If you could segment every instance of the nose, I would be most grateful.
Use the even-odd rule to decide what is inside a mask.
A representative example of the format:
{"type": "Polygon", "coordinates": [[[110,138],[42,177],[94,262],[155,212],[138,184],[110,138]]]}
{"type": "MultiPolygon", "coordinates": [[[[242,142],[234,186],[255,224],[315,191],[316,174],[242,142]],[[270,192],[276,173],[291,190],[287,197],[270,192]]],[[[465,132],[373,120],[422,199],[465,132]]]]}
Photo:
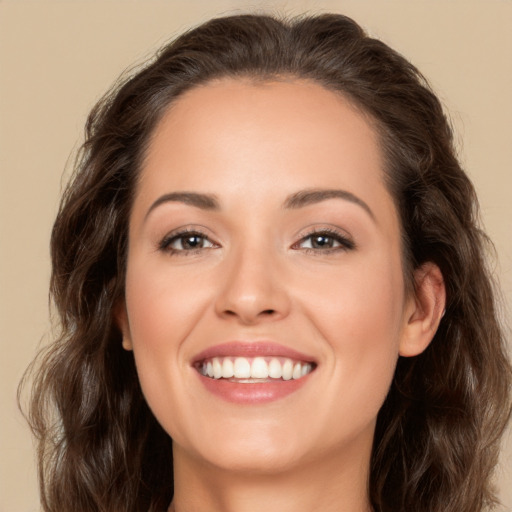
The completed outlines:
{"type": "Polygon", "coordinates": [[[216,303],[216,314],[224,318],[232,319],[243,325],[251,325],[281,319],[288,315],[290,307],[290,299],[286,291],[286,278],[279,270],[276,258],[267,251],[253,248],[241,249],[238,254],[232,254],[226,262],[226,271],[220,278],[222,285],[216,303]]]}

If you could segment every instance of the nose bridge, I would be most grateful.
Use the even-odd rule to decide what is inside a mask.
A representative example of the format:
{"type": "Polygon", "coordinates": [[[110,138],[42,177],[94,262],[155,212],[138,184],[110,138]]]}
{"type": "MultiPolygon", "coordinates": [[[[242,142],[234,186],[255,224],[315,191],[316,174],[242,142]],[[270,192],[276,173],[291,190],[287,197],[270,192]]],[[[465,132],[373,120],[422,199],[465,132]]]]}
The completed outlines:
{"type": "Polygon", "coordinates": [[[272,244],[263,242],[258,243],[239,240],[231,249],[225,261],[225,272],[221,279],[223,283],[216,305],[217,313],[223,316],[236,317],[242,323],[248,324],[256,323],[265,319],[274,319],[281,318],[288,313],[289,303],[284,284],[279,277],[279,256],[272,244]]]}

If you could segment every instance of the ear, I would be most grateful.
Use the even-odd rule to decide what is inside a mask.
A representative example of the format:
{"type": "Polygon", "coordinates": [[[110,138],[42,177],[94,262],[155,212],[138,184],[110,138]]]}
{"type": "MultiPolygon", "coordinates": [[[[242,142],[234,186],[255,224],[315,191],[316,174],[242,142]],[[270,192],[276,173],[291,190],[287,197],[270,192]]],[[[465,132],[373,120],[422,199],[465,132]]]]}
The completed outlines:
{"type": "Polygon", "coordinates": [[[445,310],[446,298],[446,291],[443,276],[438,266],[431,262],[427,262],[414,272],[415,289],[410,299],[405,312],[405,324],[400,343],[399,354],[405,357],[416,356],[426,349],[434,337],[445,310]]]}
{"type": "Polygon", "coordinates": [[[126,304],[124,299],[121,299],[116,305],[114,309],[114,318],[117,325],[121,332],[122,336],[122,345],[125,350],[129,351],[133,350],[127,312],[126,304]]]}

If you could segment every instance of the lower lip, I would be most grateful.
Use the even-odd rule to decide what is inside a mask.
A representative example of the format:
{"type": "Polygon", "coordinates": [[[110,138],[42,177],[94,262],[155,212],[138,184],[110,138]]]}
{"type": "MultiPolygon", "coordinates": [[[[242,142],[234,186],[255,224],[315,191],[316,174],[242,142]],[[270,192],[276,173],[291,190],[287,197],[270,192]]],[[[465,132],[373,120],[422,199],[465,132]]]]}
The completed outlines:
{"type": "Polygon", "coordinates": [[[311,374],[306,375],[298,379],[293,379],[285,381],[278,379],[274,381],[270,381],[258,383],[242,383],[231,381],[227,379],[215,379],[204,376],[198,373],[199,378],[208,391],[226,401],[239,404],[260,404],[275,401],[283,398],[299,390],[306,382],[311,374]]]}

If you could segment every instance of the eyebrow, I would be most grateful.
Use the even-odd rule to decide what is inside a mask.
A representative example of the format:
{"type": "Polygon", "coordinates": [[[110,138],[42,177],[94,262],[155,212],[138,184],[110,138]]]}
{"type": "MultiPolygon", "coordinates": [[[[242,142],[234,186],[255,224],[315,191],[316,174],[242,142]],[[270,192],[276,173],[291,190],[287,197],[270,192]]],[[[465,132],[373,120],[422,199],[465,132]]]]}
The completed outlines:
{"type": "Polygon", "coordinates": [[[289,209],[296,209],[304,207],[308,205],[317,203],[331,199],[340,199],[348,201],[362,207],[375,222],[375,215],[367,203],[349,191],[338,189],[306,189],[293,194],[287,198],[284,204],[284,208],[289,209]]]}
{"type": "MultiPolygon", "coordinates": [[[[297,209],[327,200],[332,199],[340,199],[348,201],[362,207],[374,221],[375,217],[367,203],[349,191],[338,189],[305,189],[288,196],[282,206],[286,209],[297,209]]],[[[173,192],[162,195],[152,203],[145,216],[146,219],[154,209],[163,204],[169,202],[180,202],[203,210],[214,211],[219,211],[221,208],[218,200],[215,195],[192,192],[173,192]]]]}
{"type": "Polygon", "coordinates": [[[220,210],[220,206],[216,196],[212,195],[192,192],[173,192],[160,196],[157,200],[152,203],[145,216],[146,219],[153,210],[162,204],[169,202],[179,202],[205,210],[216,211],[220,210]]]}

